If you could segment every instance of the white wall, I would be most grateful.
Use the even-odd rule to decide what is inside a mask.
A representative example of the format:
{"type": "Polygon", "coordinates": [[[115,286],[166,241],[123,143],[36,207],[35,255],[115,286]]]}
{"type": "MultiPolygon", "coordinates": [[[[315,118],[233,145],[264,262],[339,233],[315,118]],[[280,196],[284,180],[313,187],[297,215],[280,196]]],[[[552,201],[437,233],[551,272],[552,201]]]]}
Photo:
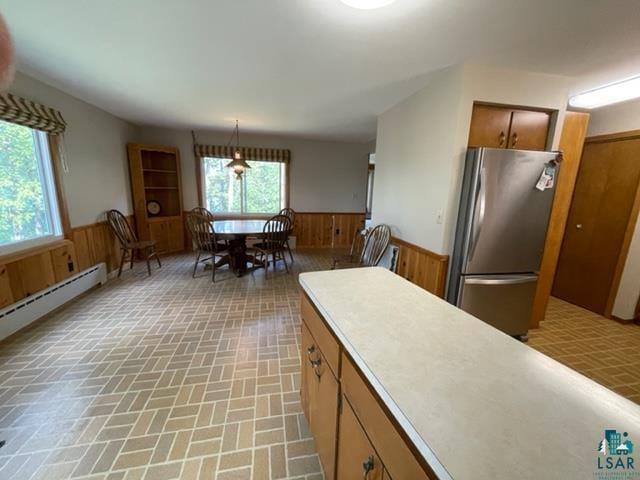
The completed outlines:
{"type": "Polygon", "coordinates": [[[458,118],[458,107],[462,90],[462,69],[457,66],[430,73],[426,79],[426,87],[379,116],[376,143],[376,168],[372,212],[372,224],[385,223],[391,225],[394,236],[436,252],[443,252],[444,226],[435,221],[439,213],[445,211],[450,193],[450,174],[456,151],[455,141],[458,118]]]}
{"type": "Polygon", "coordinates": [[[137,127],[63,92],[23,74],[18,73],[14,83],[8,90],[14,94],[60,110],[68,125],[63,141],[69,173],[62,173],[71,226],[91,224],[103,219],[102,215],[107,209],[116,208],[127,214],[132,213],[132,209],[126,149],[126,143],[136,139],[138,131],[137,127]]]}
{"type": "MultiPolygon", "coordinates": [[[[479,101],[520,106],[528,106],[558,110],[557,123],[561,126],[571,82],[570,78],[471,64],[464,64],[443,69],[427,76],[427,83],[423,89],[381,115],[378,120],[376,171],[373,212],[373,223],[384,222],[391,225],[396,236],[438,253],[451,254],[460,192],[462,171],[468,138],[473,102],[479,101]],[[437,223],[442,215],[442,223],[437,223]]],[[[559,132],[554,129],[552,145],[556,146],[559,140],[559,132]]]]}
{"type": "MultiPolygon", "coordinates": [[[[623,319],[632,319],[640,294],[640,222],[638,220],[629,249],[627,258],[612,313],[613,315],[623,319]]],[[[587,136],[592,136],[610,133],[622,132],[640,129],[640,100],[636,100],[598,109],[592,111],[587,136]]]]}
{"type": "MultiPolygon", "coordinates": [[[[243,146],[251,146],[273,148],[283,148],[291,150],[290,178],[290,207],[301,212],[364,212],[365,205],[369,143],[353,143],[327,142],[279,136],[265,135],[243,134],[241,129],[240,141],[243,146]]],[[[188,210],[198,205],[195,174],[195,162],[191,133],[187,131],[150,127],[141,127],[139,141],[174,146],[180,148],[184,206],[188,210]]],[[[203,144],[227,144],[231,134],[231,130],[223,132],[196,132],[197,142],[203,144]]]]}

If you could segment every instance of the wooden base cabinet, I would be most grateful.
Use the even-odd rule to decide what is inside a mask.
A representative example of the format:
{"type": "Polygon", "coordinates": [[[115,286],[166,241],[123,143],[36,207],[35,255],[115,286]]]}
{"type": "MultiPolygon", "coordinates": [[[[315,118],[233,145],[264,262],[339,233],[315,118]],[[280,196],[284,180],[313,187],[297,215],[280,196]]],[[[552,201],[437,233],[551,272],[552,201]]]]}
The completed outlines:
{"type": "Polygon", "coordinates": [[[352,480],[356,479],[377,480],[403,479],[426,480],[435,478],[414,454],[395,424],[387,414],[380,400],[372,391],[324,320],[315,309],[306,296],[302,293],[301,304],[301,397],[302,407],[312,433],[325,475],[326,480],[352,480]]]}
{"type": "Polygon", "coordinates": [[[365,478],[368,480],[382,480],[384,468],[371,443],[347,400],[343,398],[342,410],[340,418],[337,477],[343,479],[356,479],[365,478]]]}
{"type": "Polygon", "coordinates": [[[314,436],[316,447],[327,479],[335,478],[336,443],[339,385],[325,358],[304,323],[302,329],[302,399],[303,407],[310,429],[314,436]]]}

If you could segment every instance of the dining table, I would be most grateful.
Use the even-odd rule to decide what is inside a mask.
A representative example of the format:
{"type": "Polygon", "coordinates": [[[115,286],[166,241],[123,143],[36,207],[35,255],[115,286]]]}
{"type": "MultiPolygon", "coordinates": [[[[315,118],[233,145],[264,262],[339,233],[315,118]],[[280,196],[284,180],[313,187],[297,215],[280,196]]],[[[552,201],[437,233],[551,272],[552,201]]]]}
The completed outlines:
{"type": "Polygon", "coordinates": [[[212,223],[217,239],[228,241],[228,246],[229,255],[221,258],[216,264],[216,268],[228,263],[237,276],[241,276],[248,271],[247,265],[249,262],[253,266],[263,266],[262,261],[247,253],[247,237],[261,237],[265,224],[268,220],[252,219],[230,219],[228,220],[214,220],[212,223]]]}

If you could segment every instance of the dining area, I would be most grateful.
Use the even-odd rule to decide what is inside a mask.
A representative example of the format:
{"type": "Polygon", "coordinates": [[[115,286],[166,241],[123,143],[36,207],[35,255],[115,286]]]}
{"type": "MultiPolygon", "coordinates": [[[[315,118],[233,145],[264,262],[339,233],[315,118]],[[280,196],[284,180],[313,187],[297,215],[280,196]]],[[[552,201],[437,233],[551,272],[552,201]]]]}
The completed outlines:
{"type": "MultiPolygon", "coordinates": [[[[192,279],[210,275],[212,283],[216,283],[216,274],[222,269],[228,278],[228,272],[239,278],[263,269],[265,281],[280,273],[289,274],[295,261],[293,252],[296,212],[291,208],[284,208],[269,218],[226,218],[216,215],[204,207],[196,207],[184,214],[187,252],[194,256],[191,272],[192,279]]],[[[378,266],[391,243],[391,228],[384,223],[369,227],[360,225],[350,234],[351,240],[349,249],[341,248],[325,249],[330,261],[327,267],[334,270],[378,266]]],[[[156,262],[159,269],[162,265],[156,242],[152,240],[140,240],[129,220],[118,210],[110,210],[106,214],[108,224],[120,247],[120,265],[118,277],[122,275],[124,265],[129,262],[129,270],[133,269],[136,260],[145,260],[148,276],[152,276],[152,264],[156,262]]]]}
{"type": "Polygon", "coordinates": [[[260,268],[264,268],[266,277],[269,277],[269,267],[275,273],[280,263],[284,266],[285,273],[290,271],[286,256],[293,263],[294,259],[289,240],[292,233],[295,219],[295,210],[288,208],[282,209],[278,214],[268,219],[235,218],[231,219],[216,219],[212,212],[203,207],[196,207],[186,214],[186,224],[196,258],[195,258],[192,276],[196,277],[199,265],[204,264],[204,270],[211,270],[212,281],[215,282],[216,270],[227,266],[238,278],[260,268]]]}

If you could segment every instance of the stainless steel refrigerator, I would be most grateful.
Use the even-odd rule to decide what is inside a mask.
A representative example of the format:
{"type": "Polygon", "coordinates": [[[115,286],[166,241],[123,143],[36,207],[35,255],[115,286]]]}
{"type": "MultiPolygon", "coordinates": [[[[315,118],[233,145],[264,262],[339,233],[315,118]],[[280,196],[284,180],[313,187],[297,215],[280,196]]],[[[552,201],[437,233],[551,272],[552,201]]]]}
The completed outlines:
{"type": "Polygon", "coordinates": [[[557,153],[505,149],[475,148],[467,152],[456,233],[447,293],[448,301],[508,334],[526,338],[539,273],[558,171],[557,153]]]}

